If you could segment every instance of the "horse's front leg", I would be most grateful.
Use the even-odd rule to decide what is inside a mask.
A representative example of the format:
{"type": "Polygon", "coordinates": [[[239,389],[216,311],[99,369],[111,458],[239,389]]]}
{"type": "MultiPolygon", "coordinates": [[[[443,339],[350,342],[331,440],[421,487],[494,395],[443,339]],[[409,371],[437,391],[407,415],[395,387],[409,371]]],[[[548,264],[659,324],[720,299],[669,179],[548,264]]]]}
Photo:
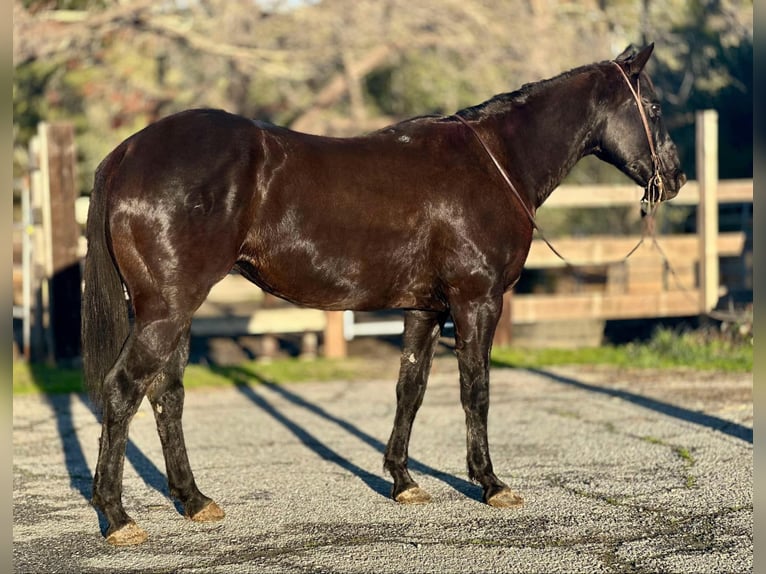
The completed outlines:
{"type": "Polygon", "coordinates": [[[502,297],[487,297],[479,301],[474,300],[452,306],[452,313],[455,326],[456,352],[459,364],[461,401],[466,416],[467,444],[467,466],[469,478],[479,483],[483,489],[483,499],[487,504],[497,507],[509,507],[523,505],[523,499],[517,495],[503,482],[494,473],[489,450],[487,428],[489,401],[489,365],[492,340],[502,309],[502,297]]]}
{"type": "Polygon", "coordinates": [[[215,502],[200,492],[196,484],[188,458],[182,426],[182,416],[185,392],[182,381],[182,376],[188,360],[189,338],[189,330],[187,329],[167,366],[149,388],[147,392],[153,411],[166,465],[170,494],[181,502],[185,516],[195,521],[202,522],[218,521],[224,518],[224,512],[215,502]]]}
{"type": "Polygon", "coordinates": [[[384,466],[392,475],[394,482],[391,495],[394,500],[403,503],[424,503],[430,501],[430,495],[418,486],[409,473],[407,467],[409,442],[413,423],[417,412],[422,402],[433,357],[443,318],[437,313],[418,311],[408,311],[405,315],[405,325],[399,378],[396,389],[397,405],[393,429],[384,454],[384,466]]]}

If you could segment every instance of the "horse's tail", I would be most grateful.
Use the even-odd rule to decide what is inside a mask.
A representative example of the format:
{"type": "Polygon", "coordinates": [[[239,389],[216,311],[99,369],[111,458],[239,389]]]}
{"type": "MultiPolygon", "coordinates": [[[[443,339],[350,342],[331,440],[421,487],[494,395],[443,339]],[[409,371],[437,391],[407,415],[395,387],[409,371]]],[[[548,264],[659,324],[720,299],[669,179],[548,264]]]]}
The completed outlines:
{"type": "Polygon", "coordinates": [[[88,247],[84,267],[83,280],[81,337],[84,383],[95,405],[100,406],[104,379],[115,363],[129,334],[130,327],[128,309],[121,278],[111,252],[106,210],[108,186],[113,171],[122,158],[123,152],[115,151],[102,161],[96,171],[89,207],[86,228],[88,247]]]}

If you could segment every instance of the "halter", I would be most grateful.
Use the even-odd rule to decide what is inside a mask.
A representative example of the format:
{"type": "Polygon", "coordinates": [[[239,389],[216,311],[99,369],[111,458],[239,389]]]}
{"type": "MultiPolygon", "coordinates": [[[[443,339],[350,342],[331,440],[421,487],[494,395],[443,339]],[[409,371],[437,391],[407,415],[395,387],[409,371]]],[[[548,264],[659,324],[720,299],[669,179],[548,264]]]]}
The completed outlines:
{"type": "MultiPolygon", "coordinates": [[[[621,259],[604,263],[608,265],[619,263],[623,263],[643,244],[648,230],[651,234],[653,243],[681,290],[691,296],[690,291],[680,280],[677,274],[657,240],[655,233],[654,218],[654,212],[665,194],[664,183],[659,171],[660,164],[651,135],[651,131],[640,98],[640,81],[637,85],[638,91],[634,89],[626,73],[616,62],[611,61],[619,70],[626,82],[636,102],[649,145],[654,171],[653,175],[648,182],[645,196],[641,201],[642,215],[647,215],[640,239],[634,247],[621,259]]],[[[540,237],[557,257],[570,269],[575,273],[584,276],[589,274],[577,270],[576,266],[569,262],[549,241],[536,221],[534,215],[510,179],[507,172],[502,166],[479,133],[469,122],[456,113],[453,117],[460,121],[471,131],[495,166],[510,190],[518,200],[523,210],[540,237]]],[[[713,311],[708,311],[703,314],[715,319],[726,321],[736,320],[739,316],[720,313],[713,311]]]]}
{"type": "MultiPolygon", "coordinates": [[[[660,174],[660,162],[656,152],[647,118],[640,97],[640,82],[637,83],[638,91],[634,89],[627,75],[617,61],[610,62],[616,66],[625,80],[636,102],[650,149],[654,173],[647,183],[645,195],[640,201],[642,214],[650,216],[644,227],[640,240],[622,259],[610,263],[624,262],[642,245],[646,235],[647,227],[651,229],[652,236],[654,237],[654,227],[653,216],[656,208],[665,196],[664,182],[660,174]]],[[[534,215],[510,179],[509,175],[492,152],[479,133],[467,120],[458,114],[452,116],[468,127],[480,144],[513,194],[518,200],[525,213],[542,240],[565,265],[576,272],[576,267],[569,262],[549,241],[536,221],[534,215]]],[[[655,238],[654,243],[659,247],[655,238]]]]}
{"type": "Polygon", "coordinates": [[[646,135],[650,150],[654,173],[647,183],[646,192],[641,201],[641,210],[645,214],[654,210],[656,205],[665,197],[665,191],[664,182],[660,174],[660,163],[659,158],[656,152],[651,132],[644,108],[641,101],[640,92],[640,81],[637,81],[637,89],[634,89],[629,78],[621,66],[616,61],[610,62],[617,67],[628,86],[635,100],[646,135]]]}

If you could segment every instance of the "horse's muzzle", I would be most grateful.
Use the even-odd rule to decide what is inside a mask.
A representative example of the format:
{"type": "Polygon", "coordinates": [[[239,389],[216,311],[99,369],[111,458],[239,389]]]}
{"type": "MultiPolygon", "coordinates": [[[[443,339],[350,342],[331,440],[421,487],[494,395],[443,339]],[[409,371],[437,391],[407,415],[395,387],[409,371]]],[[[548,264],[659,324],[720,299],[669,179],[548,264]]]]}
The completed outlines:
{"type": "Polygon", "coordinates": [[[645,187],[641,203],[658,203],[673,199],[678,193],[680,189],[686,182],[687,178],[684,172],[679,169],[668,175],[661,176],[657,174],[649,181],[645,187]]]}
{"type": "Polygon", "coordinates": [[[681,188],[687,181],[687,177],[682,170],[678,169],[672,175],[666,182],[665,187],[665,196],[661,199],[664,201],[672,199],[677,195],[681,188]]]}
{"type": "Polygon", "coordinates": [[[645,187],[643,196],[640,203],[643,215],[650,212],[656,204],[672,199],[677,195],[680,189],[687,181],[686,175],[680,170],[676,170],[670,177],[666,176],[661,176],[658,172],[652,177],[645,187]]]}

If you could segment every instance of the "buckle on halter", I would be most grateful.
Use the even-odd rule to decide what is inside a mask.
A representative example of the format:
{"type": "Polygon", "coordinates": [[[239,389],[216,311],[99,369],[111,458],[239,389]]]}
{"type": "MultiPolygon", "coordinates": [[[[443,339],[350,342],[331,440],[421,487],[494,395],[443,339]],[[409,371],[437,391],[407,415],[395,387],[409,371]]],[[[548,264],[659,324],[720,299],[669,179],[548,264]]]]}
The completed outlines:
{"type": "Polygon", "coordinates": [[[641,210],[642,214],[645,215],[653,211],[656,205],[663,201],[666,197],[664,182],[657,169],[654,174],[647,183],[643,196],[640,202],[641,210]]]}

